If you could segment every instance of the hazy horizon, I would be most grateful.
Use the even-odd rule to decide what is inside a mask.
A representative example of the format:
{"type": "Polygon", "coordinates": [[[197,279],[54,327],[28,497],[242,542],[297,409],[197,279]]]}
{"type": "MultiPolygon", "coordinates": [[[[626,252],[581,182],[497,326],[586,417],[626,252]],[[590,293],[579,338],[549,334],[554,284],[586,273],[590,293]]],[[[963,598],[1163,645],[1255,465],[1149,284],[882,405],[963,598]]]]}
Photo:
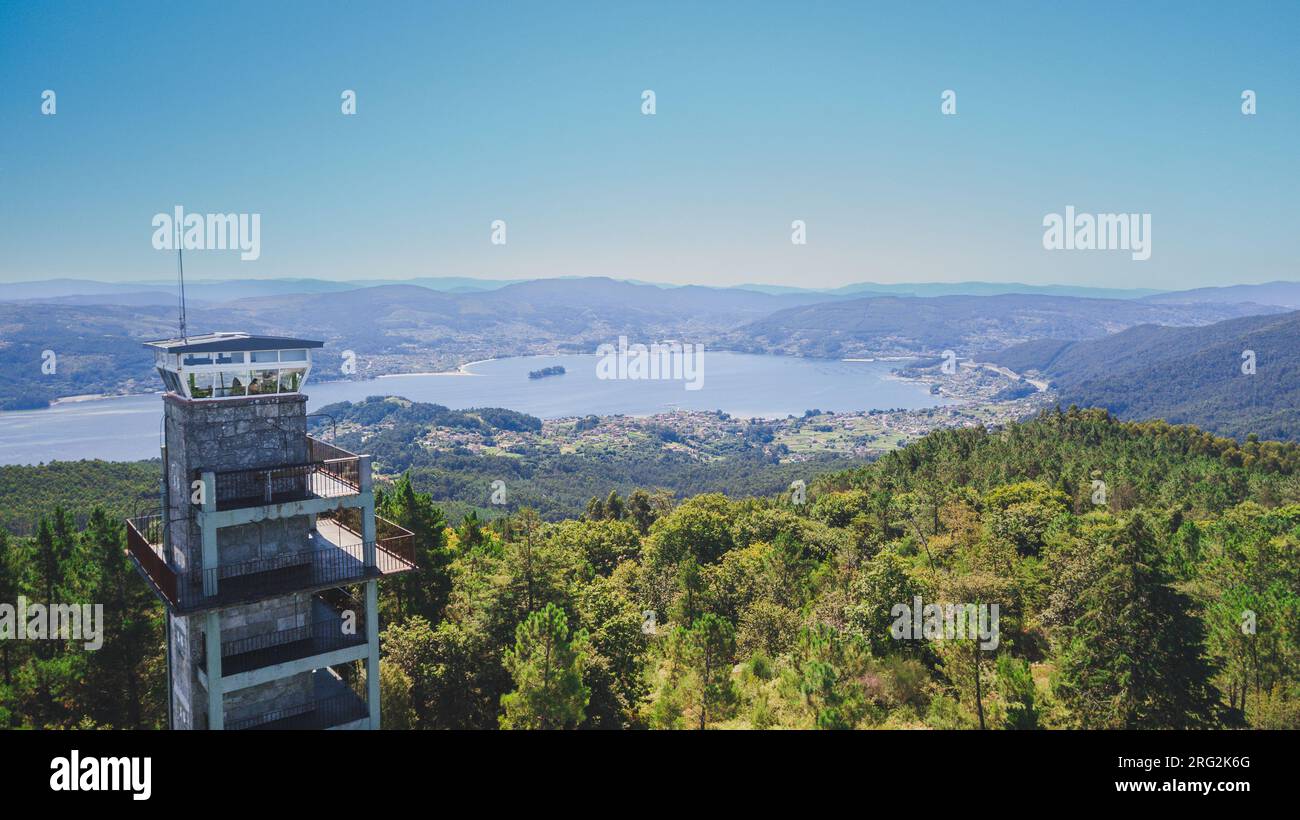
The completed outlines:
{"type": "MultiPolygon", "coordinates": [[[[916,287],[921,288],[983,286],[1013,288],[1054,289],[1124,292],[1139,294],[1173,292],[1206,288],[1220,288],[1300,282],[1300,275],[1293,279],[1269,279],[1257,281],[1236,281],[1167,288],[1152,288],[1139,285],[1125,286],[1108,286],[1072,281],[1029,282],[1012,280],[954,278],[950,280],[853,281],[841,285],[820,287],[789,282],[745,281],[732,284],[689,283],[668,282],[601,274],[524,277],[494,277],[467,275],[356,278],[352,277],[251,275],[211,276],[197,276],[187,273],[186,284],[204,285],[243,281],[282,282],[325,282],[365,287],[400,284],[433,280],[480,282],[494,287],[533,281],[603,278],[621,282],[671,288],[697,286],[716,288],[765,289],[788,289],[792,291],[830,292],[845,288],[867,288],[875,285],[884,288],[916,287]]],[[[6,284],[25,285],[59,281],[82,281],[111,286],[138,286],[142,288],[176,288],[177,281],[174,272],[170,277],[109,279],[90,276],[66,276],[11,280],[6,284]]]]}
{"type": "MultiPolygon", "coordinates": [[[[201,285],[243,281],[280,282],[325,282],[365,287],[425,281],[473,281],[495,286],[537,281],[593,279],[608,279],[619,282],[662,287],[758,288],[787,289],[794,291],[834,291],[839,289],[878,286],[885,288],[916,287],[921,288],[971,286],[1012,287],[1144,292],[1171,292],[1194,289],[1189,287],[1169,288],[1150,288],[1142,286],[1105,286],[1072,281],[1029,282],[1014,280],[972,279],[957,278],[949,280],[852,281],[841,285],[821,287],[790,282],[746,281],[730,284],[716,284],[689,282],[679,283],[601,274],[522,277],[497,277],[466,275],[390,277],[376,276],[372,278],[312,276],[239,275],[227,276],[197,276],[187,273],[185,279],[187,285],[201,285]]],[[[131,278],[110,279],[93,276],[64,276],[10,280],[6,284],[25,285],[62,281],[80,281],[117,287],[138,285],[143,288],[176,288],[177,280],[173,270],[173,275],[155,278],[131,278]]],[[[1237,281],[1195,286],[1201,288],[1261,285],[1300,280],[1237,281]]]]}

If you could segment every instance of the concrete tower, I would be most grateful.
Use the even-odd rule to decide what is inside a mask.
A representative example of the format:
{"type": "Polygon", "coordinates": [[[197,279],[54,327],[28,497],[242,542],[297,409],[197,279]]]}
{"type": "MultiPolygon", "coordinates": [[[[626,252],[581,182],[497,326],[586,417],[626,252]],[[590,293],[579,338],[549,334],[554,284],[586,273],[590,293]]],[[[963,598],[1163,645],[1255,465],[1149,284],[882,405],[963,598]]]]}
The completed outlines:
{"type": "Polygon", "coordinates": [[[148,343],[167,390],[164,396],[163,489],[160,514],[128,520],[128,552],[168,609],[169,722],[174,729],[331,728],[379,728],[377,579],[414,569],[412,534],[375,516],[370,456],[352,454],[307,435],[306,396],[301,392],[311,368],[311,352],[321,341],[221,333],[148,343]]]}

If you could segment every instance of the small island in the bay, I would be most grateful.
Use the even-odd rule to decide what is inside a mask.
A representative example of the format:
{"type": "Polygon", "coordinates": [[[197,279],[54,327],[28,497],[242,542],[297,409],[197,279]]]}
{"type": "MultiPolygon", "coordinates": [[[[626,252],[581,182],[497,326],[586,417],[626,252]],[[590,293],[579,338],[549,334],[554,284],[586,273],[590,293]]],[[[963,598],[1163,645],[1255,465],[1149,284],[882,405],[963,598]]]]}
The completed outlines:
{"type": "Polygon", "coordinates": [[[529,372],[529,379],[539,379],[551,376],[563,375],[566,371],[563,366],[556,365],[529,372]]]}

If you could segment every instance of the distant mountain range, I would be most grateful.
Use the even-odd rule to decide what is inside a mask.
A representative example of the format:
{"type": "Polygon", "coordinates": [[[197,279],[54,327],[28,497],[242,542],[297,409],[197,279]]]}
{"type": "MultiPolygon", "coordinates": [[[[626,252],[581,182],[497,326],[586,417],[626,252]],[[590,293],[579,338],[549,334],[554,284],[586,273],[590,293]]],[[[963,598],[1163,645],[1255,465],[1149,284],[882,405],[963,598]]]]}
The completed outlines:
{"type": "Polygon", "coordinates": [[[1236,316],[1276,313],[1282,308],[1248,303],[1163,304],[1134,300],[1095,299],[1027,294],[1010,294],[993,296],[873,297],[826,302],[786,309],[746,325],[726,337],[737,348],[797,355],[833,358],[878,355],[934,354],[949,348],[961,356],[996,349],[1042,337],[1070,340],[1098,338],[1138,324],[1201,325],[1236,316]]]}
{"type": "Polygon", "coordinates": [[[770,293],[813,292],[846,297],[885,296],[914,296],[927,297],[965,295],[972,296],[987,296],[1011,294],[1031,294],[1116,299],[1132,299],[1161,295],[1167,292],[1153,289],[1126,289],[1060,285],[1029,285],[1021,283],[995,283],[974,281],[958,283],[912,283],[896,284],[858,283],[831,289],[812,289],[782,286],[745,284],[736,287],[770,293]]]}
{"type": "MultiPolygon", "coordinates": [[[[749,284],[709,290],[758,292],[769,295],[811,295],[821,301],[878,296],[938,297],[943,296],[991,296],[1017,294],[1107,299],[1140,300],[1163,303],[1238,302],[1300,308],[1300,282],[1280,282],[1178,291],[1110,288],[1064,285],[1037,285],[972,281],[956,283],[904,283],[900,284],[862,283],[823,289],[779,285],[749,284]]],[[[215,304],[240,299],[297,294],[330,293],[391,285],[419,287],[439,292],[468,293],[491,291],[526,282],[588,281],[592,278],[568,277],[541,280],[485,279],[470,277],[421,277],[405,279],[329,280],[310,278],[199,280],[186,282],[187,301],[215,304]]],[[[0,283],[0,301],[34,301],[82,304],[173,304],[177,298],[174,280],[147,280],[107,283],[90,280],[66,278],[32,282],[0,283]]],[[[652,286],[663,291],[695,288],[620,279],[626,284],[652,286]]]]}
{"type": "MultiPolygon", "coordinates": [[[[371,280],[339,281],[308,278],[278,279],[234,279],[225,281],[199,280],[185,282],[187,302],[220,303],[239,299],[298,294],[334,293],[384,285],[410,285],[436,291],[469,292],[493,290],[523,280],[490,280],[465,277],[428,277],[403,280],[371,280]]],[[[39,282],[0,283],[0,301],[30,301],[90,304],[174,304],[178,300],[175,280],[162,280],[108,283],[78,279],[53,279],[39,282]]]]}
{"type": "Polygon", "coordinates": [[[1141,325],[1101,339],[1082,341],[1039,340],[1015,346],[985,358],[1020,373],[1036,371],[1049,377],[1064,403],[1105,407],[1125,419],[1162,418],[1174,423],[1191,423],[1219,433],[1240,438],[1252,433],[1268,439],[1300,440],[1300,311],[1278,315],[1243,317],[1201,327],[1169,327],[1141,325]],[[1253,351],[1254,374],[1243,373],[1245,351],[1253,351]]]}
{"type": "Polygon", "coordinates": [[[1223,287],[1213,287],[1163,293],[1144,297],[1143,301],[1162,303],[1249,302],[1284,307],[1290,309],[1300,309],[1300,282],[1276,281],[1257,285],[1239,285],[1223,287]]]}

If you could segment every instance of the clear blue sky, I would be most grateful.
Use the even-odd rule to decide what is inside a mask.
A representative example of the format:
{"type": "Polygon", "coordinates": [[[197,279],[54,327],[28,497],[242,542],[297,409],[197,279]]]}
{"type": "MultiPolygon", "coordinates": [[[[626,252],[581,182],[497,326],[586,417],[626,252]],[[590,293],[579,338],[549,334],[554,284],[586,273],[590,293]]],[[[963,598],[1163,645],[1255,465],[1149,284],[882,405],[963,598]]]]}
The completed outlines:
{"type": "Polygon", "coordinates": [[[212,252],[187,255],[187,271],[197,278],[311,276],[327,278],[610,276],[723,286],[751,281],[829,287],[854,282],[989,280],[1168,288],[1300,278],[1300,4],[1294,3],[614,3],[213,3],[23,4],[0,0],[0,282],[75,276],[107,280],[168,278],[175,259],[151,246],[151,216],[180,204],[191,210],[262,214],[261,259],[212,252]],[[1153,225],[1153,258],[1135,263],[1126,252],[1045,252],[1042,218],[1069,205],[1088,212],[1150,212],[1153,225]],[[958,116],[940,115],[940,93],[950,87],[958,94],[958,116]],[[509,245],[489,244],[489,223],[507,220],[509,245]],[[789,243],[792,219],[808,222],[808,245],[789,243]],[[1259,115],[1241,116],[1240,93],[1257,91],[1259,115]],[[339,113],[343,88],[358,92],[357,116],[339,113]],[[57,115],[40,116],[41,91],[57,92],[57,115]],[[640,115],[642,89],[657,92],[657,115],[640,115]]]}

